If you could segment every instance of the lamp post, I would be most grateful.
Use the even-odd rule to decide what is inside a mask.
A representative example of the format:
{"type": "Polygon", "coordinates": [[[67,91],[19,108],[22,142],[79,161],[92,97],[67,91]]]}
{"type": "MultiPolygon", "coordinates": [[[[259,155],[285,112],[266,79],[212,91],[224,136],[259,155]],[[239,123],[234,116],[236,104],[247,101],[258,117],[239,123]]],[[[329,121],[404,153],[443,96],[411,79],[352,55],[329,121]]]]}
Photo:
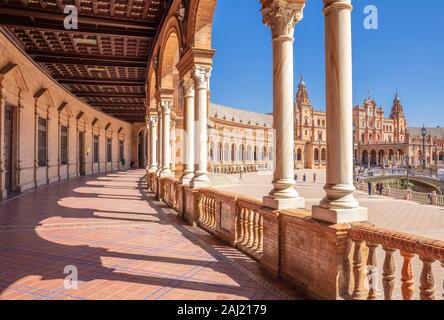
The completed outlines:
{"type": "Polygon", "coordinates": [[[422,154],[423,160],[422,158],[423,166],[423,170],[426,170],[426,156],[425,151],[426,153],[425,142],[425,138],[427,134],[427,131],[424,124],[423,127],[421,131],[421,134],[423,138],[423,150],[422,154]]]}

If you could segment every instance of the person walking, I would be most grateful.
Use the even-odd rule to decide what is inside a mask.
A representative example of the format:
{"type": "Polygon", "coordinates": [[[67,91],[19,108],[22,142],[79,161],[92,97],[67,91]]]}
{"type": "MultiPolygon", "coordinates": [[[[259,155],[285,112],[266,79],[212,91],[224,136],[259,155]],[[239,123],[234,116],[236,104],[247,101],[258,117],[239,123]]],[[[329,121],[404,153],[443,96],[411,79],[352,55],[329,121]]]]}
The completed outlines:
{"type": "Polygon", "coordinates": [[[304,184],[307,180],[307,177],[305,173],[304,172],[303,179],[304,184]]]}
{"type": "Polygon", "coordinates": [[[379,188],[379,190],[381,197],[383,195],[384,185],[381,181],[379,188]]]}
{"type": "Polygon", "coordinates": [[[296,172],[295,177],[295,181],[297,184],[298,180],[298,175],[296,172]]]}
{"type": "Polygon", "coordinates": [[[239,176],[241,182],[242,180],[243,182],[243,168],[241,167],[239,171],[240,177],[239,176]]]}
{"type": "Polygon", "coordinates": [[[370,182],[368,182],[368,193],[370,197],[372,194],[372,183],[370,182]]]}
{"type": "Polygon", "coordinates": [[[315,184],[317,180],[317,174],[315,173],[313,173],[313,183],[315,184]]]}

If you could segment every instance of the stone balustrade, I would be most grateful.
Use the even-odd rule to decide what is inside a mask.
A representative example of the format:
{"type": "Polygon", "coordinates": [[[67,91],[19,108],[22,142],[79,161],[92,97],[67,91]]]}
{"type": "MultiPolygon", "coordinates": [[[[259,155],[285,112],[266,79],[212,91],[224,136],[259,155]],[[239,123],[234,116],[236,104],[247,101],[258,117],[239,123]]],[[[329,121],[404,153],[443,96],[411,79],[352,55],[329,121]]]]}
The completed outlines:
{"type": "Polygon", "coordinates": [[[235,162],[231,163],[210,163],[210,172],[214,173],[237,174],[242,170],[242,172],[256,172],[263,171],[272,170],[272,162],[267,162],[260,161],[258,162],[247,162],[243,163],[243,162],[239,163],[235,162]]]}
{"type": "Polygon", "coordinates": [[[260,209],[263,205],[261,200],[244,197],[238,197],[236,204],[236,225],[237,229],[236,236],[236,245],[241,251],[245,252],[259,260],[262,254],[263,248],[263,217],[260,211],[260,209]]]}
{"type": "Polygon", "coordinates": [[[384,299],[393,299],[396,280],[395,271],[395,257],[399,252],[403,258],[400,283],[404,299],[416,299],[412,262],[413,257],[419,257],[422,264],[422,271],[420,277],[419,298],[426,300],[436,298],[433,268],[440,262],[444,267],[444,242],[427,239],[412,235],[382,229],[364,224],[346,224],[336,225],[321,223],[313,218],[311,212],[305,209],[275,210],[264,207],[261,200],[241,196],[209,188],[195,189],[182,185],[173,178],[161,178],[154,173],[147,176],[148,187],[158,199],[177,211],[179,216],[191,225],[201,227],[219,239],[242,251],[257,261],[263,269],[273,276],[283,279],[308,297],[315,299],[375,299],[380,298],[374,286],[378,269],[378,248],[382,247],[386,255],[381,268],[384,299]]]}
{"type": "MultiPolygon", "coordinates": [[[[377,291],[377,271],[379,267],[379,263],[377,260],[377,252],[378,248],[382,248],[386,254],[382,265],[382,275],[383,297],[386,300],[393,300],[396,277],[395,263],[394,256],[398,250],[403,260],[401,272],[401,284],[402,298],[405,300],[410,300],[414,298],[415,290],[415,284],[412,263],[412,259],[417,255],[422,263],[422,270],[420,275],[419,296],[421,300],[435,300],[435,281],[432,266],[435,262],[440,262],[442,268],[444,261],[444,241],[432,240],[408,234],[381,229],[370,225],[362,224],[353,224],[349,235],[354,244],[353,255],[353,273],[354,283],[353,298],[374,300],[378,298],[377,291]]],[[[444,286],[443,279],[439,282],[444,286]]]]}

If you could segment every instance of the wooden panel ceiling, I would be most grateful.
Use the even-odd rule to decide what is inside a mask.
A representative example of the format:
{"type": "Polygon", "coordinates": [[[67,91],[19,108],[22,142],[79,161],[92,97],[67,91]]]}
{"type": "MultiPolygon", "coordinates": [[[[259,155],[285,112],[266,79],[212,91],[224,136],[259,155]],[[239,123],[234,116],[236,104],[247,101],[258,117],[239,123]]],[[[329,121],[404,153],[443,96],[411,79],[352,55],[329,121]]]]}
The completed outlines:
{"type": "Polygon", "coordinates": [[[0,0],[0,26],[5,26],[9,32],[33,60],[46,70],[48,74],[74,94],[95,108],[128,122],[143,122],[145,117],[145,94],[146,70],[154,39],[173,0],[26,0],[0,0]],[[74,5],[78,8],[79,26],[77,30],[65,30],[63,22],[66,16],[63,9],[67,5],[74,5]]]}

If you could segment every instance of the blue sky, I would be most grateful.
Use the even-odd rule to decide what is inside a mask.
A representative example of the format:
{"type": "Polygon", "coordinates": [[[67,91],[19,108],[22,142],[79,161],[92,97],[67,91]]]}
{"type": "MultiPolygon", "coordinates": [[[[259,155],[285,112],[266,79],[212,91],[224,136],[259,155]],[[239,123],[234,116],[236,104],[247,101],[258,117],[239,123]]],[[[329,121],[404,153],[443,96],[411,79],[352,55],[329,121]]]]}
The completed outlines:
{"type": "MultiPolygon", "coordinates": [[[[389,112],[397,88],[411,126],[420,126],[424,123],[429,126],[444,126],[444,22],[442,15],[444,8],[444,0],[428,0],[415,4],[410,0],[353,0],[353,57],[354,103],[362,103],[370,90],[371,96],[389,112]],[[363,25],[365,17],[364,10],[365,5],[374,5],[378,8],[379,18],[379,30],[366,30],[363,25]]],[[[272,65],[271,36],[269,28],[262,24],[259,0],[219,0],[214,21],[213,38],[213,46],[217,52],[214,62],[211,85],[213,102],[259,112],[272,112],[272,65]]],[[[324,37],[322,6],[322,0],[309,0],[306,7],[304,20],[296,26],[295,39],[295,79],[297,84],[302,69],[309,90],[310,97],[316,109],[325,110],[324,37]]]]}

